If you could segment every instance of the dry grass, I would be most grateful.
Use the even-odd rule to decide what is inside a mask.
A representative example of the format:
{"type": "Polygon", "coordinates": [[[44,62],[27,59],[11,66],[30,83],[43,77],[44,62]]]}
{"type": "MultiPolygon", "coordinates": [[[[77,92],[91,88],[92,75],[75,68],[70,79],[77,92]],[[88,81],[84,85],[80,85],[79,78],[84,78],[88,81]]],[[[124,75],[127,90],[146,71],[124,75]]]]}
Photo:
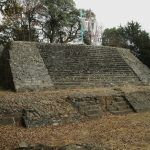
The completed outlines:
{"type": "Polygon", "coordinates": [[[81,94],[87,93],[98,94],[102,96],[106,96],[117,94],[122,92],[128,93],[138,91],[146,90],[150,90],[150,86],[124,86],[122,87],[97,88],[87,89],[74,89],[58,90],[50,91],[38,92],[16,93],[12,92],[0,91],[0,107],[1,111],[5,111],[11,113],[19,111],[23,109],[24,108],[34,108],[44,112],[44,113],[51,114],[55,114],[66,115],[70,114],[75,113],[75,111],[68,102],[65,101],[65,97],[66,97],[69,95],[76,93],[83,93],[81,94]]]}
{"type": "Polygon", "coordinates": [[[102,118],[84,122],[77,124],[71,124],[59,126],[51,126],[36,128],[26,129],[21,127],[13,126],[0,126],[0,141],[2,150],[10,150],[15,147],[22,141],[33,144],[40,143],[48,145],[55,145],[59,146],[74,143],[82,143],[103,144],[109,147],[114,150],[150,150],[150,113],[143,113],[139,114],[131,114],[122,116],[118,116],[108,115],[102,117],[102,118]]]}
{"type": "MultiPolygon", "coordinates": [[[[36,128],[26,129],[22,127],[16,126],[0,126],[0,150],[10,150],[18,146],[19,143],[23,141],[33,144],[39,143],[49,145],[56,145],[58,146],[75,143],[80,143],[103,144],[109,147],[113,150],[150,150],[150,113],[139,113],[137,114],[132,114],[119,116],[115,116],[107,114],[101,118],[76,124],[71,124],[59,126],[49,126],[36,128]]],[[[1,91],[0,94],[0,103],[5,107],[17,108],[18,107],[26,107],[34,105],[37,107],[43,108],[47,111],[54,109],[54,112],[67,113],[73,113],[74,109],[62,99],[68,95],[73,94],[78,92],[81,93],[97,93],[101,95],[111,95],[123,91],[126,93],[130,93],[130,92],[150,90],[150,85],[149,87],[143,86],[125,86],[123,87],[104,88],[84,89],[65,90],[49,91],[42,92],[22,93],[17,93],[1,91]]]]}

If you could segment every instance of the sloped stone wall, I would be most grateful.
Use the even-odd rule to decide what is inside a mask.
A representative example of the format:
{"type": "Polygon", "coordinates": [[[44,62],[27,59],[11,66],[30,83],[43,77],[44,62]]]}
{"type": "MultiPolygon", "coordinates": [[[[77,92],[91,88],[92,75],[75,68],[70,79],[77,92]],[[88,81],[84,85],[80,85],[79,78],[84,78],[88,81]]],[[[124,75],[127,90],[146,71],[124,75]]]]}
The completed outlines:
{"type": "Polygon", "coordinates": [[[145,65],[137,58],[130,52],[131,51],[127,49],[123,49],[119,48],[121,49],[117,49],[119,53],[123,58],[126,62],[132,69],[137,75],[142,82],[147,85],[150,85],[150,69],[145,65]]]}
{"type": "Polygon", "coordinates": [[[1,58],[4,47],[1,45],[0,46],[0,56],[1,58]]]}
{"type": "MultiPolygon", "coordinates": [[[[0,47],[0,88],[5,89],[14,89],[14,87],[12,75],[10,65],[10,58],[9,54],[8,49],[3,47],[0,47]]],[[[6,46],[8,47],[10,45],[6,46]]]]}
{"type": "Polygon", "coordinates": [[[0,46],[0,87],[2,87],[2,83],[3,79],[2,81],[3,75],[2,76],[3,65],[2,58],[3,48],[4,47],[0,46]]]}
{"type": "Polygon", "coordinates": [[[15,85],[15,90],[18,91],[29,91],[46,89],[50,89],[53,85],[52,83],[49,75],[42,58],[41,57],[37,48],[37,44],[39,43],[23,42],[13,42],[11,45],[9,52],[11,61],[10,62],[11,70],[13,77],[13,81],[15,85]]]}

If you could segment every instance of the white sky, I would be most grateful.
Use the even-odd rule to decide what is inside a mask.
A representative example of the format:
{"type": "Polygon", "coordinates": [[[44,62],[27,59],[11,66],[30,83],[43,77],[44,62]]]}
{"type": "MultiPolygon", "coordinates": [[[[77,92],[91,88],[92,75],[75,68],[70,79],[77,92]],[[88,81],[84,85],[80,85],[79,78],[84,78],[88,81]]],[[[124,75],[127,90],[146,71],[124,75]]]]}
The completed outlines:
{"type": "Polygon", "coordinates": [[[73,0],[75,1],[78,8],[91,9],[96,15],[97,21],[98,19],[99,24],[101,24],[105,27],[103,28],[115,27],[119,26],[121,23],[121,25],[125,25],[128,21],[135,21],[139,22],[142,26],[142,28],[148,32],[150,32],[150,0],[73,0]]]}

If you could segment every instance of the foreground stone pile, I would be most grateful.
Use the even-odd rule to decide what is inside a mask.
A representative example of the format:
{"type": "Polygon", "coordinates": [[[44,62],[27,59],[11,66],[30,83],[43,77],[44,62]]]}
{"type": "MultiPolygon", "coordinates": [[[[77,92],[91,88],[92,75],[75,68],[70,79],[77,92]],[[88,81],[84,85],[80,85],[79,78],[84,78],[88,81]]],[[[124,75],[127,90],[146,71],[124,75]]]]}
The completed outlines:
{"type": "Polygon", "coordinates": [[[23,125],[28,128],[32,127],[36,127],[48,125],[55,125],[53,126],[60,125],[70,123],[75,123],[81,121],[84,117],[82,116],[78,113],[74,114],[70,114],[68,117],[68,115],[64,117],[58,115],[48,116],[47,114],[43,114],[38,111],[34,109],[30,110],[23,110],[22,121],[23,121],[23,125]]]}
{"type": "Polygon", "coordinates": [[[29,145],[25,143],[23,143],[19,145],[21,146],[15,149],[16,150],[109,150],[109,149],[103,146],[99,145],[82,144],[76,144],[68,145],[60,147],[53,147],[40,144],[36,145],[29,145]]]}

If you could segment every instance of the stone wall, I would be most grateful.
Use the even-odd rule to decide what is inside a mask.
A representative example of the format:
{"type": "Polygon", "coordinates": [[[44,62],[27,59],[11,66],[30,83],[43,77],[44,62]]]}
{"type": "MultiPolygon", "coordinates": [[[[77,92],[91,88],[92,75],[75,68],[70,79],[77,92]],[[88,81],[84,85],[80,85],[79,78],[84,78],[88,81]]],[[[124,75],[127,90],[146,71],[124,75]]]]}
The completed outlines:
{"type": "Polygon", "coordinates": [[[99,86],[116,85],[132,83],[133,84],[138,84],[140,83],[139,79],[132,69],[130,67],[124,60],[116,49],[109,47],[99,47],[80,45],[60,45],[44,44],[40,44],[39,46],[41,55],[44,61],[53,82],[55,86],[59,88],[62,87],[75,87],[80,86],[84,87],[99,86]]]}
{"type": "Polygon", "coordinates": [[[3,79],[2,72],[3,67],[2,58],[3,48],[4,47],[0,46],[0,87],[2,87],[2,77],[3,79]]]}
{"type": "Polygon", "coordinates": [[[4,47],[1,45],[0,46],[0,56],[1,58],[4,47]]]}
{"type": "Polygon", "coordinates": [[[13,77],[13,81],[15,85],[15,90],[18,91],[30,91],[35,90],[50,89],[53,85],[52,83],[49,75],[42,58],[41,57],[37,48],[37,44],[39,43],[17,42],[13,42],[10,47],[10,49],[9,51],[11,60],[10,62],[11,70],[13,77]]]}
{"type": "Polygon", "coordinates": [[[150,69],[145,65],[137,58],[129,51],[131,50],[125,49],[117,49],[120,54],[126,62],[133,70],[137,75],[142,82],[147,85],[150,85],[150,69]]]}

